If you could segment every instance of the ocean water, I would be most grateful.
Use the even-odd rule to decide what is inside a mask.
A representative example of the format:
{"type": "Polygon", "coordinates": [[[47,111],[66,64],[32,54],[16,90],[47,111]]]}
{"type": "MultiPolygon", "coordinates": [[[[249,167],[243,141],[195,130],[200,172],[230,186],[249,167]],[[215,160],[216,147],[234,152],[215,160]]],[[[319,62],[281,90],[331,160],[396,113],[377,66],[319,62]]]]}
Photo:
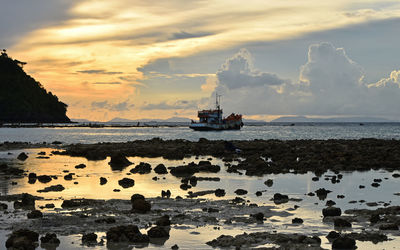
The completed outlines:
{"type": "Polygon", "coordinates": [[[245,126],[239,131],[218,131],[202,132],[194,131],[185,126],[167,127],[110,127],[100,128],[78,127],[50,128],[0,128],[0,143],[8,141],[11,142],[15,141],[39,143],[46,142],[60,141],[65,144],[78,143],[121,142],[152,139],[157,137],[165,140],[174,139],[184,139],[192,141],[196,141],[200,138],[206,138],[210,140],[242,140],[265,139],[296,140],[294,139],[353,139],[368,138],[391,139],[400,139],[400,123],[366,123],[361,125],[358,123],[298,123],[293,125],[286,123],[279,124],[269,124],[262,126],[245,126]]]}

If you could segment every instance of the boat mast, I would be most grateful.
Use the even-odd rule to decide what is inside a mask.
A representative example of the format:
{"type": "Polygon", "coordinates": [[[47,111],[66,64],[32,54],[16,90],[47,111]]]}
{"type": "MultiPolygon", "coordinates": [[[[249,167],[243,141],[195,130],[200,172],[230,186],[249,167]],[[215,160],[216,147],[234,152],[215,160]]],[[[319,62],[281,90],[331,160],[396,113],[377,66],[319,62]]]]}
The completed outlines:
{"type": "Polygon", "coordinates": [[[218,114],[218,120],[220,123],[220,117],[221,119],[220,114],[220,99],[221,95],[218,95],[217,91],[216,93],[216,107],[218,111],[217,110],[218,114]]]}

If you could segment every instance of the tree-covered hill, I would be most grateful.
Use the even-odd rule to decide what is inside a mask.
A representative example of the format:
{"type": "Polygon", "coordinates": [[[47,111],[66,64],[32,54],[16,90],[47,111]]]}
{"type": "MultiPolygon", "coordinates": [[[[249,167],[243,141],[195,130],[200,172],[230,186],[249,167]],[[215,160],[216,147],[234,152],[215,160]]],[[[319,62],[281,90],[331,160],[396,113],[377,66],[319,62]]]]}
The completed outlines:
{"type": "Polygon", "coordinates": [[[23,67],[26,63],[16,60],[15,60],[8,56],[4,49],[0,56],[0,123],[10,122],[17,123],[61,123],[70,122],[70,119],[66,115],[67,105],[64,103],[59,101],[57,97],[50,92],[47,92],[42,85],[24,72],[23,67]]]}

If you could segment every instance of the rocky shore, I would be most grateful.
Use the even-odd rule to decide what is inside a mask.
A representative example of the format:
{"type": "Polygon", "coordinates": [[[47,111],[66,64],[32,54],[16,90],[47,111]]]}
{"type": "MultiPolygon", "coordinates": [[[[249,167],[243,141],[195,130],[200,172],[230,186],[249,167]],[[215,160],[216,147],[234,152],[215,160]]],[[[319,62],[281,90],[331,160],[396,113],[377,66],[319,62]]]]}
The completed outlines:
{"type": "MultiPolygon", "coordinates": [[[[385,170],[386,178],[374,178],[370,188],[378,188],[389,180],[395,180],[400,177],[400,142],[393,140],[330,140],[326,141],[310,140],[288,141],[271,140],[239,141],[209,141],[201,138],[197,143],[181,140],[166,141],[155,139],[122,143],[79,144],[62,146],[61,141],[50,144],[6,143],[0,144],[0,150],[5,151],[18,149],[51,147],[51,154],[38,150],[35,155],[22,152],[12,156],[16,162],[0,163],[0,176],[17,185],[13,180],[26,181],[29,185],[46,184],[44,188],[36,190],[35,194],[0,195],[0,231],[7,232],[6,249],[34,249],[40,244],[43,249],[48,245],[55,247],[60,245],[59,237],[78,234],[82,236],[79,244],[90,246],[103,246],[110,249],[116,244],[121,244],[145,247],[149,244],[163,245],[170,237],[171,232],[186,228],[210,228],[210,238],[202,244],[214,248],[229,248],[244,249],[269,246],[265,249],[323,249],[328,241],[332,249],[355,249],[358,242],[371,242],[375,244],[392,240],[399,241],[400,233],[400,205],[391,201],[353,201],[375,209],[344,209],[336,204],[348,195],[344,193],[334,197],[331,190],[321,187],[299,197],[277,192],[268,195],[264,194],[267,190],[259,190],[251,195],[245,187],[236,187],[231,190],[220,188],[197,191],[192,189],[200,182],[222,182],[226,176],[220,175],[221,170],[242,179],[237,175],[258,176],[270,176],[274,174],[294,174],[313,173],[312,182],[326,181],[331,184],[344,183],[343,173],[354,171],[385,170]],[[121,189],[132,190],[131,199],[68,199],[63,197],[63,192],[68,189],[67,182],[77,186],[84,175],[78,173],[90,167],[89,162],[104,160],[108,168],[128,176],[116,180],[121,189]],[[149,182],[158,181],[163,178],[179,179],[179,187],[187,195],[177,195],[169,190],[160,190],[158,197],[146,197],[133,191],[142,179],[137,177],[155,174],[149,182]],[[38,174],[29,169],[30,159],[46,161],[54,157],[85,157],[88,162],[63,166],[62,171],[56,173],[38,174]],[[173,166],[165,166],[162,162],[156,165],[145,162],[132,162],[128,157],[162,157],[166,159],[183,160],[187,157],[196,158],[197,162],[188,162],[173,166]],[[302,209],[302,199],[310,199],[314,196],[326,205],[311,219],[296,212],[302,209]],[[55,191],[60,198],[47,200],[42,196],[55,191]],[[301,230],[304,224],[310,229],[316,221],[324,226],[310,230],[301,230]],[[264,197],[262,204],[252,202],[250,197],[264,197]],[[223,166],[215,165],[211,157],[215,157],[222,160],[223,166]],[[227,192],[234,193],[234,198],[225,198],[227,192]],[[287,231],[288,228],[300,228],[299,232],[287,231]],[[226,228],[236,233],[226,234],[226,228]]],[[[112,178],[96,177],[97,185],[108,187],[112,178]]],[[[275,185],[274,179],[263,179],[264,188],[268,189],[275,185]]],[[[354,183],[354,189],[361,190],[366,186],[354,183]]],[[[179,249],[179,242],[174,242],[173,249],[179,249]]],[[[193,230],[193,235],[199,234],[193,230]]]]}

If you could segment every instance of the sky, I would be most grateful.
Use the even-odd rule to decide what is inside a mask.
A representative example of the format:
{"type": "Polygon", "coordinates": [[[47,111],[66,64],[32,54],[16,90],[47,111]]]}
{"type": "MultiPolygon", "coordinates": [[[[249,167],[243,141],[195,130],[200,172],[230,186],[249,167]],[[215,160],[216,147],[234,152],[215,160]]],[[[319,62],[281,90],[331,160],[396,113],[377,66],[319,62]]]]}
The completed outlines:
{"type": "Polygon", "coordinates": [[[331,1],[309,0],[251,0],[247,1],[225,0],[214,1],[202,0],[139,1],[133,0],[20,0],[2,2],[0,10],[0,48],[6,48],[9,56],[28,63],[23,69],[68,105],[67,115],[71,118],[107,121],[117,117],[129,119],[182,117],[195,118],[199,109],[213,107],[216,92],[221,95],[221,104],[226,115],[233,112],[243,114],[245,118],[269,120],[285,115],[304,115],[313,117],[354,116],[378,117],[399,120],[400,110],[400,2],[376,0],[339,0],[331,1]]]}

